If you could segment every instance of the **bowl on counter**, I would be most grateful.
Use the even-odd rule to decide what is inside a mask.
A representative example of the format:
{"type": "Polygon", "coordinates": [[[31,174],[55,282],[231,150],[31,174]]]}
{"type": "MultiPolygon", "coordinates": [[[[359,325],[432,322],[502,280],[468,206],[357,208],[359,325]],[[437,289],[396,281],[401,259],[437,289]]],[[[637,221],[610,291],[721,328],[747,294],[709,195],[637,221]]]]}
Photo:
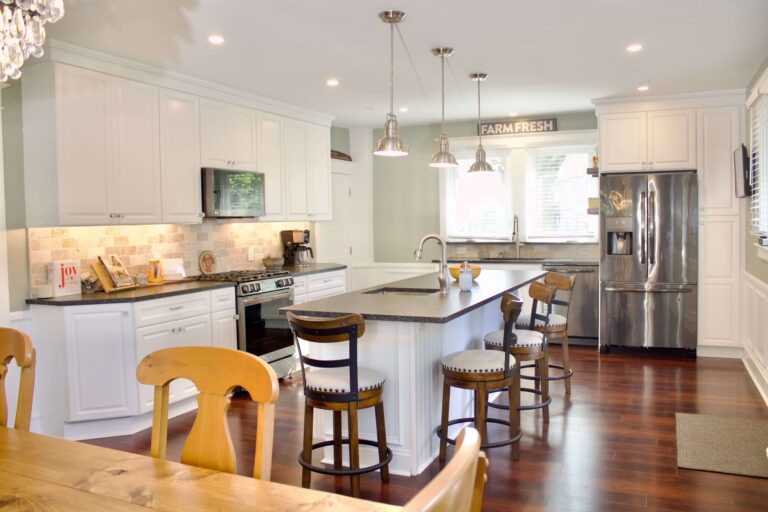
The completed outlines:
{"type": "Polygon", "coordinates": [[[284,262],[284,257],[267,257],[262,259],[262,262],[267,270],[279,270],[283,268],[284,262]]]}
{"type": "MultiPolygon", "coordinates": [[[[474,264],[470,264],[470,271],[473,279],[476,279],[479,275],[481,271],[481,266],[474,264]]],[[[449,267],[449,272],[453,279],[458,280],[460,271],[459,265],[454,265],[449,267]]]]}

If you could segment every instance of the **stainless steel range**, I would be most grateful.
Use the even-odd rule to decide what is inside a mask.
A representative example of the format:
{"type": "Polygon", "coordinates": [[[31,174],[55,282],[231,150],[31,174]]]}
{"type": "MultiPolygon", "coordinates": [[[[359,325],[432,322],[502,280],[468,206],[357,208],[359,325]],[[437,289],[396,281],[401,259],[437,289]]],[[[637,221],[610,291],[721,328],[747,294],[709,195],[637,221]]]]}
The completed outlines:
{"type": "Polygon", "coordinates": [[[293,303],[293,279],[287,271],[250,271],[246,270],[218,273],[200,276],[200,280],[236,282],[238,348],[261,357],[272,366],[279,377],[283,377],[293,372],[295,368],[295,349],[292,335],[286,317],[279,313],[279,309],[293,303]]]}

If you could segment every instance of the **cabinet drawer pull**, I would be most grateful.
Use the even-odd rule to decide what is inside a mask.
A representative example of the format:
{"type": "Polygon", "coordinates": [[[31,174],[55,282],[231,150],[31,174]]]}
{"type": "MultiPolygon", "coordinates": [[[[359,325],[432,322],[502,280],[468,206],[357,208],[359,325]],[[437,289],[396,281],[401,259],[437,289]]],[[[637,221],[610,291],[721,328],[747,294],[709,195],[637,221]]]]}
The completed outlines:
{"type": "Polygon", "coordinates": [[[219,297],[218,300],[220,302],[226,302],[230,301],[230,297],[219,297]]]}
{"type": "Polygon", "coordinates": [[[171,311],[176,311],[181,310],[185,307],[181,306],[173,306],[168,309],[171,311]]]}

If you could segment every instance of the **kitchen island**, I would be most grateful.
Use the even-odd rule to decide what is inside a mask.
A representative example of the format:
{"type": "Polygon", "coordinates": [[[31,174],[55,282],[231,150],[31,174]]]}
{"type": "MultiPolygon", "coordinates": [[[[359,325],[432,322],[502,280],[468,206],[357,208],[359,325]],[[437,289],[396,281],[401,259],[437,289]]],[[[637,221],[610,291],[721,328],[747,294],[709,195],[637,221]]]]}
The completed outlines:
{"type": "MultiPolygon", "coordinates": [[[[384,401],[388,445],[395,454],[389,469],[396,474],[413,475],[420,473],[436,458],[439,444],[433,430],[439,425],[442,387],[440,361],[443,356],[456,351],[472,348],[481,348],[483,334],[501,327],[500,298],[506,292],[517,290],[544,275],[544,271],[483,270],[470,292],[460,292],[454,281],[448,295],[439,294],[437,272],[323,299],[286,307],[281,312],[291,311],[301,315],[330,317],[359,312],[366,320],[366,331],[358,346],[359,365],[376,369],[386,375],[384,401]]],[[[451,402],[451,417],[471,416],[471,396],[468,392],[455,390],[451,402]]],[[[312,355],[319,358],[343,357],[347,352],[344,344],[311,344],[312,355]]],[[[360,437],[368,440],[377,438],[372,412],[362,412],[360,420],[360,437]]],[[[331,414],[318,414],[322,419],[315,424],[315,436],[330,439],[332,435],[331,414]]],[[[361,446],[361,465],[367,465],[377,460],[376,449],[361,446]]],[[[326,451],[326,459],[331,461],[331,453],[326,451]]]]}

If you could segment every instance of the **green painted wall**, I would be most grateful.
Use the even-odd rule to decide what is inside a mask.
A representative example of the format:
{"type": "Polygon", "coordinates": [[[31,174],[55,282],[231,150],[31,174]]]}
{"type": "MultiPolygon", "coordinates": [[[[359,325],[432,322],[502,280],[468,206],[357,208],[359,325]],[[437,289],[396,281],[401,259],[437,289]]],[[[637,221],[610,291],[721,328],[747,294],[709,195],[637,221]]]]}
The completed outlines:
{"type": "Polygon", "coordinates": [[[340,151],[348,155],[350,154],[350,148],[349,129],[335,126],[331,126],[331,149],[334,150],[340,151]]]}
{"type": "MultiPolygon", "coordinates": [[[[756,249],[753,244],[756,242],[757,238],[750,233],[751,229],[751,214],[748,200],[743,200],[744,216],[746,220],[744,227],[745,231],[745,270],[763,282],[768,284],[768,262],[758,258],[756,249]]],[[[748,91],[752,90],[760,76],[768,67],[768,54],[765,59],[751,80],[747,90],[748,91]]],[[[749,147],[749,114],[746,123],[747,144],[749,147]]]]}
{"type": "MultiPolygon", "coordinates": [[[[394,158],[374,157],[373,172],[374,260],[378,262],[414,262],[413,252],[421,238],[428,233],[440,233],[438,172],[426,165],[435,150],[435,140],[440,134],[440,124],[400,127],[401,138],[409,145],[410,153],[407,157],[394,158]]],[[[535,117],[557,117],[559,131],[590,129],[597,129],[597,120],[593,111],[537,116],[535,117]]],[[[446,124],[446,133],[451,137],[465,137],[477,135],[476,124],[473,120],[446,124]]],[[[425,250],[424,261],[439,257],[439,249],[431,241],[425,250]]],[[[372,145],[382,136],[382,129],[374,131],[372,145]]]]}
{"type": "Polygon", "coordinates": [[[7,238],[9,293],[11,312],[26,309],[27,283],[28,268],[24,189],[22,134],[21,89],[19,82],[15,82],[2,91],[2,107],[3,155],[7,238]]]}

